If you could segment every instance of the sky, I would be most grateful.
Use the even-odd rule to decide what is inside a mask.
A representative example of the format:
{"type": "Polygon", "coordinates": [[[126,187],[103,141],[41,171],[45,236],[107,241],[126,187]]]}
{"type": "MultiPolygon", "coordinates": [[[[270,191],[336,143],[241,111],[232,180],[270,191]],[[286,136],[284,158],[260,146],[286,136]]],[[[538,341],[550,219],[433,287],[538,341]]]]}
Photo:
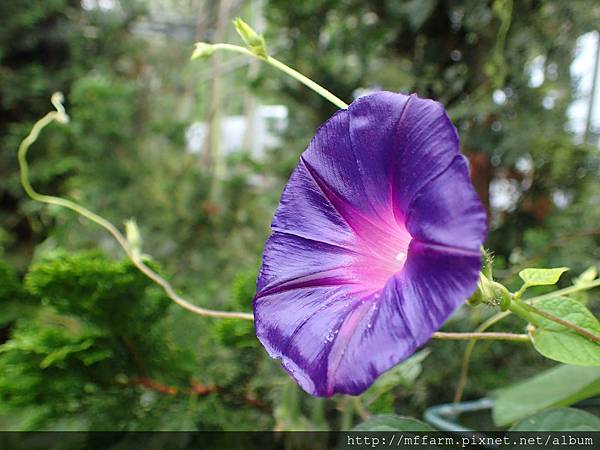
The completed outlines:
{"type": "MultiPolygon", "coordinates": [[[[568,110],[569,122],[569,129],[582,139],[585,129],[587,118],[593,79],[593,72],[597,49],[598,41],[600,34],[596,31],[582,35],[577,41],[576,56],[571,66],[571,73],[573,78],[577,80],[576,89],[576,99],[571,105],[568,110]]],[[[600,86],[597,86],[593,102],[592,129],[600,133],[600,86]]],[[[600,77],[600,73],[596,76],[600,77]]]]}

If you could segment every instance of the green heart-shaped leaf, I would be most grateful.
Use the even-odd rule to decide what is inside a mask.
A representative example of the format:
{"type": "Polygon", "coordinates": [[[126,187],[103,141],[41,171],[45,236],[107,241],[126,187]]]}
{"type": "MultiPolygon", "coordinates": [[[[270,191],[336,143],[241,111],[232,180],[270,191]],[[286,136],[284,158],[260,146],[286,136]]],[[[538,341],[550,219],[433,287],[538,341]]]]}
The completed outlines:
{"type": "MultiPolygon", "coordinates": [[[[537,351],[546,357],[563,363],[581,366],[600,366],[600,344],[556,322],[540,317],[538,327],[533,333],[533,344],[537,351]]],[[[553,297],[534,304],[537,308],[549,312],[600,337],[600,323],[596,318],[581,302],[565,297],[553,297]]]]}
{"type": "Polygon", "coordinates": [[[562,267],[558,268],[545,269],[533,268],[522,269],[519,273],[520,278],[524,281],[526,286],[528,287],[544,285],[553,285],[557,283],[563,273],[570,269],[566,267],[562,267]]]}

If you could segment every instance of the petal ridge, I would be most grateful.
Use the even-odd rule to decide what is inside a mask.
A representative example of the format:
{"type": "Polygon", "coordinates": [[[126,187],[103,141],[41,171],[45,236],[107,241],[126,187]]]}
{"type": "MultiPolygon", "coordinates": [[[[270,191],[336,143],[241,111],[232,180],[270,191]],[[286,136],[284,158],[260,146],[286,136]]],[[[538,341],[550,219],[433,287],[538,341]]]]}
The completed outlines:
{"type": "Polygon", "coordinates": [[[275,232],[268,238],[265,248],[270,251],[264,253],[258,282],[257,295],[266,290],[270,290],[302,278],[318,276],[320,273],[331,274],[335,272],[347,269],[352,263],[360,255],[354,251],[349,249],[342,252],[343,248],[329,243],[310,240],[293,234],[275,232]],[[322,256],[309,266],[305,266],[305,261],[310,258],[314,258],[314,254],[322,256]],[[294,258],[287,258],[285,252],[291,250],[295,252],[294,258]],[[287,261],[287,267],[282,267],[283,261],[287,261]],[[315,262],[320,262],[320,266],[314,266],[315,262]]]}
{"type": "Polygon", "coordinates": [[[452,159],[451,163],[446,169],[423,186],[411,202],[406,219],[406,226],[415,241],[421,242],[439,250],[443,247],[457,254],[470,251],[478,254],[487,234],[487,214],[470,180],[466,158],[460,153],[452,159]]]}
{"type": "MultiPolygon", "coordinates": [[[[396,153],[392,163],[392,169],[390,176],[390,182],[389,186],[390,192],[389,194],[390,198],[390,208],[396,221],[399,222],[403,222],[405,217],[399,217],[397,214],[397,209],[394,205],[396,204],[396,193],[395,184],[396,172],[393,168],[399,163],[400,153],[401,153],[400,149],[396,153]]],[[[405,129],[403,120],[406,113],[412,100],[417,94],[412,93],[414,94],[410,94],[400,114],[398,125],[396,129],[396,139],[402,135],[400,131],[405,129]]],[[[404,143],[400,144],[403,145],[404,143]]]]}
{"type": "Polygon", "coordinates": [[[288,231],[276,226],[272,226],[272,232],[279,234],[293,236],[302,239],[316,243],[338,248],[347,252],[352,253],[359,255],[365,255],[363,253],[355,249],[338,244],[323,240],[321,240],[311,237],[303,235],[297,232],[288,231]]]}
{"type": "Polygon", "coordinates": [[[332,276],[321,276],[327,273],[324,271],[318,271],[311,274],[293,279],[271,287],[266,288],[256,295],[256,299],[278,293],[307,288],[317,286],[321,287],[326,286],[334,286],[359,284],[358,282],[332,276]],[[314,276],[316,278],[310,278],[314,276]]]}
{"type": "Polygon", "coordinates": [[[373,309],[371,305],[370,299],[357,300],[358,305],[356,308],[348,312],[343,321],[340,327],[340,332],[337,336],[332,346],[328,357],[327,378],[327,396],[333,395],[335,389],[336,379],[336,374],[346,354],[349,344],[356,334],[356,331],[358,327],[369,313],[373,314],[373,309]],[[344,340],[342,331],[347,326],[351,327],[348,338],[344,340]],[[353,323],[348,324],[348,320],[355,314],[359,315],[353,323]],[[341,350],[336,350],[341,347],[341,350]]]}
{"type": "Polygon", "coordinates": [[[413,241],[417,242],[423,246],[435,251],[450,254],[465,256],[480,257],[481,255],[480,251],[471,250],[471,249],[462,248],[458,246],[446,244],[439,244],[422,239],[414,238],[413,241]]]}
{"type": "Polygon", "coordinates": [[[457,154],[447,165],[443,170],[423,184],[418,191],[417,190],[408,205],[406,211],[406,220],[408,221],[413,211],[414,203],[421,197],[423,192],[427,187],[445,174],[450,168],[455,161],[459,159],[464,159],[461,154],[457,154]]]}
{"type": "MultiPolygon", "coordinates": [[[[342,206],[342,201],[338,199],[338,195],[334,190],[330,188],[326,181],[322,179],[306,160],[302,155],[299,161],[306,169],[315,184],[320,190],[324,197],[355,234],[358,237],[364,241],[368,242],[369,240],[361,229],[360,223],[365,223],[374,229],[377,229],[382,235],[387,235],[390,233],[369,219],[363,214],[355,210],[351,205],[347,205],[345,209],[342,206]],[[351,220],[350,215],[356,216],[358,220],[351,220]]],[[[379,257],[381,256],[370,246],[366,247],[370,254],[379,257]]]]}
{"type": "MultiPolygon", "coordinates": [[[[332,189],[328,185],[317,173],[306,160],[302,155],[300,158],[302,164],[306,167],[307,171],[311,176],[315,184],[321,191],[326,199],[344,220],[357,236],[360,236],[361,234],[351,219],[349,219],[347,212],[342,212],[341,203],[337,198],[337,193],[332,189]]],[[[360,217],[361,220],[369,222],[370,225],[383,231],[375,224],[371,222],[363,215],[356,211],[349,204],[348,207],[353,209],[352,213],[360,217]]]]}

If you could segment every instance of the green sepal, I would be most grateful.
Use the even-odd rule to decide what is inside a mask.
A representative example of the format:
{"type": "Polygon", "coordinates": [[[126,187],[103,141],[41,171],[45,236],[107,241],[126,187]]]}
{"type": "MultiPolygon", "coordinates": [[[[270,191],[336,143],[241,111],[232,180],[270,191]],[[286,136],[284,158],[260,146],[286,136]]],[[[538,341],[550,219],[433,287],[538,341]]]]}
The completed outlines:
{"type": "Polygon", "coordinates": [[[503,285],[490,279],[481,271],[476,290],[468,300],[468,303],[473,306],[483,303],[492,306],[499,307],[503,310],[506,310],[511,301],[511,294],[503,285]]]}
{"type": "Polygon", "coordinates": [[[239,17],[233,21],[236,30],[248,48],[250,50],[257,56],[264,59],[268,57],[266,45],[265,41],[262,35],[253,30],[248,24],[239,17]]]}

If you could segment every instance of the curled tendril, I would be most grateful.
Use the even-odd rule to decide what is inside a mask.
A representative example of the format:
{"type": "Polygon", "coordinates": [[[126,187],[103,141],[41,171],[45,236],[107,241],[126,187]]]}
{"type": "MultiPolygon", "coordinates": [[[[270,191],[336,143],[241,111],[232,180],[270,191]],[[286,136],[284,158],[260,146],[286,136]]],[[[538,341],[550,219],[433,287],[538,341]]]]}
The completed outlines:
{"type": "Polygon", "coordinates": [[[54,121],[65,124],[69,122],[69,118],[63,106],[64,96],[58,92],[51,96],[51,102],[55,110],[48,113],[35,123],[30,132],[23,140],[19,146],[18,157],[20,172],[20,181],[26,193],[32,200],[65,208],[75,212],[100,226],[110,233],[125,252],[128,257],[137,268],[152,281],[160,286],[168,297],[180,306],[198,315],[219,318],[228,318],[248,320],[253,320],[253,315],[249,313],[223,311],[208,309],[196,306],[178,295],[170,283],[165,279],[146,265],[138,248],[134,248],[127,239],[114,224],[104,218],[72,201],[60,197],[41,194],[35,191],[29,180],[29,168],[26,157],[30,147],[38,138],[41,131],[47,126],[54,121]]]}

